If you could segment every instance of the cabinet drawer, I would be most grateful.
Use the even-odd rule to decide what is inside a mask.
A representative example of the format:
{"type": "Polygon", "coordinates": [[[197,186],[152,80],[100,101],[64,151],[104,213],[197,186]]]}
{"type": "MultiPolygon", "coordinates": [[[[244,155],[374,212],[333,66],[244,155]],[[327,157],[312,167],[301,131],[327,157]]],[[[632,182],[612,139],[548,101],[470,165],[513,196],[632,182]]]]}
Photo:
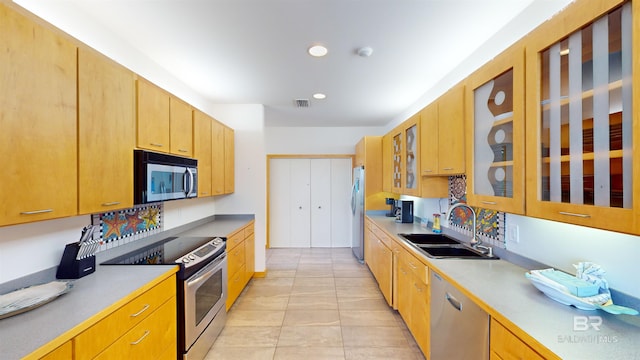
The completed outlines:
{"type": "Polygon", "coordinates": [[[245,272],[245,267],[243,264],[238,271],[234,273],[229,277],[228,286],[228,296],[226,305],[227,311],[235,301],[240,294],[244,288],[245,272]]]}
{"type": "Polygon", "coordinates": [[[244,241],[239,245],[230,250],[227,250],[227,262],[228,272],[229,276],[233,276],[241,267],[245,265],[245,250],[244,241]]]}
{"type": "Polygon", "coordinates": [[[41,360],[63,360],[72,359],[72,354],[73,350],[71,341],[67,341],[67,342],[57,348],[41,358],[41,360]]]}
{"type": "Polygon", "coordinates": [[[491,321],[491,327],[490,348],[492,353],[495,353],[500,359],[507,360],[516,360],[520,359],[533,360],[543,360],[544,358],[537,353],[519,338],[508,330],[501,324],[493,319],[491,321]]]}
{"type": "Polygon", "coordinates": [[[75,343],[76,359],[90,359],[110,345],[116,339],[146,318],[170,298],[176,296],[176,281],[174,275],[144,293],[120,308],[80,334],[75,339],[75,343]]]}
{"type": "Polygon", "coordinates": [[[176,356],[177,346],[177,332],[176,325],[177,310],[176,297],[174,296],[149,315],[145,320],[141,322],[96,357],[95,359],[156,359],[170,347],[174,349],[173,355],[176,356]]]}
{"type": "Polygon", "coordinates": [[[372,225],[372,231],[378,239],[380,239],[388,248],[392,248],[393,242],[389,236],[382,230],[378,227],[374,225],[372,225]]]}
{"type": "Polygon", "coordinates": [[[424,284],[428,284],[429,274],[429,270],[427,266],[407,251],[400,251],[401,256],[403,257],[403,261],[407,264],[407,266],[424,284]]]}
{"type": "Polygon", "coordinates": [[[235,248],[238,245],[243,241],[245,237],[244,235],[244,231],[241,230],[228,236],[226,245],[228,250],[235,248]]]}
{"type": "Polygon", "coordinates": [[[250,236],[254,234],[254,222],[251,222],[250,224],[245,227],[244,232],[244,238],[248,238],[250,236]]]}

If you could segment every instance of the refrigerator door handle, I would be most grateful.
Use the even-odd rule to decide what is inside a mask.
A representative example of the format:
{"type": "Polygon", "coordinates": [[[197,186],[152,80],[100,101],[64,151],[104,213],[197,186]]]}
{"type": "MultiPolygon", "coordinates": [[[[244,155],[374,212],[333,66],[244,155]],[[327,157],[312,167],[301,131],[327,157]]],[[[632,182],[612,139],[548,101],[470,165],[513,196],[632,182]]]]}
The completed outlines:
{"type": "Polygon", "coordinates": [[[355,179],[354,178],[354,183],[352,186],[351,203],[352,215],[354,215],[355,217],[356,209],[356,182],[359,180],[355,179]]]}

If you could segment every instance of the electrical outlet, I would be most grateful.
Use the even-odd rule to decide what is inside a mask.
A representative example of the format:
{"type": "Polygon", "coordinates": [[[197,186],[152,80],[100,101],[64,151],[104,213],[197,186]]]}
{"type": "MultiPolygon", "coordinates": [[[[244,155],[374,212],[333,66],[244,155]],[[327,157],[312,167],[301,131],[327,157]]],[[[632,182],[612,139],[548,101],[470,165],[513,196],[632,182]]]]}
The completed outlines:
{"type": "Polygon", "coordinates": [[[511,224],[513,225],[508,225],[508,230],[507,228],[508,234],[508,239],[507,239],[509,242],[518,243],[520,242],[519,237],[519,226],[515,224],[511,224]]]}

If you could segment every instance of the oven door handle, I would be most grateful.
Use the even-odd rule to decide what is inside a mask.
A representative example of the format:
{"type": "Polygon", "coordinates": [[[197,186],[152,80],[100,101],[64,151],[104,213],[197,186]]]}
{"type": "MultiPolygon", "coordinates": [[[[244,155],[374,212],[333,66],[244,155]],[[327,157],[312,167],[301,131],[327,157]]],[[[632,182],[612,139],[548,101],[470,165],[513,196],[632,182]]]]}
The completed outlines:
{"type": "Polygon", "coordinates": [[[212,276],[218,269],[218,268],[226,259],[226,253],[222,253],[222,254],[209,264],[197,272],[193,275],[186,281],[187,287],[190,287],[196,285],[201,282],[206,280],[212,276]]]}

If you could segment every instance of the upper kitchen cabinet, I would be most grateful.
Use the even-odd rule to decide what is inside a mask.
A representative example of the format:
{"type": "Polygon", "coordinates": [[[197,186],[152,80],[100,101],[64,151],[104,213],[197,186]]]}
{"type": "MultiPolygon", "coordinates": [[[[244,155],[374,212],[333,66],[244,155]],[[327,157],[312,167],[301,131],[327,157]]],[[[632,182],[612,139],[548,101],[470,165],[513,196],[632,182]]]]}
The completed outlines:
{"type": "Polygon", "coordinates": [[[162,89],[142,78],[138,78],[137,85],[137,147],[154,151],[170,153],[170,95],[162,89]]]}
{"type": "Polygon", "coordinates": [[[466,95],[466,119],[467,193],[467,202],[472,205],[511,213],[524,214],[524,104],[524,46],[519,42],[495,58],[467,78],[466,95]]]}
{"type": "Polygon", "coordinates": [[[356,145],[356,149],[355,166],[363,166],[365,170],[365,210],[378,210],[387,209],[389,205],[386,205],[384,197],[385,195],[382,191],[383,172],[382,151],[382,136],[365,136],[356,145]]]}
{"type": "Polygon", "coordinates": [[[192,107],[187,103],[174,97],[170,97],[170,152],[177,155],[188,157],[193,157],[193,136],[192,107]]]}
{"type": "Polygon", "coordinates": [[[394,169],[393,162],[394,153],[393,140],[393,133],[389,132],[382,137],[382,190],[385,192],[392,192],[393,178],[394,169]]]}
{"type": "Polygon", "coordinates": [[[2,36],[2,50],[0,54],[0,140],[0,154],[2,158],[2,169],[0,192],[0,226],[75,215],[77,211],[78,187],[77,158],[77,64],[76,60],[77,48],[71,41],[0,2],[0,32],[2,36]]]}
{"type": "Polygon", "coordinates": [[[417,113],[391,131],[391,142],[390,142],[392,161],[391,160],[392,178],[392,192],[399,194],[416,196],[420,195],[419,151],[420,121],[420,113],[417,113]]]}
{"type": "Polygon", "coordinates": [[[227,194],[233,193],[235,190],[235,134],[234,130],[230,128],[225,126],[224,129],[224,193],[227,194]]]}
{"type": "Polygon", "coordinates": [[[148,81],[138,77],[137,86],[137,147],[154,151],[168,153],[188,157],[193,157],[192,111],[191,106],[148,81]]]}
{"type": "Polygon", "coordinates": [[[212,118],[198,110],[193,110],[193,140],[194,156],[198,161],[198,197],[205,197],[212,196],[212,125],[214,121],[212,118]]]}
{"type": "Polygon", "coordinates": [[[640,178],[640,169],[638,165],[640,126],[639,112],[631,109],[640,109],[640,97],[632,95],[632,89],[640,89],[640,76],[632,76],[638,73],[639,29],[640,2],[612,0],[585,0],[571,5],[529,35],[526,46],[527,75],[526,80],[527,100],[526,104],[527,194],[526,215],[623,232],[638,232],[638,223],[634,216],[640,200],[637,183],[640,178]]]}
{"type": "Polygon", "coordinates": [[[235,189],[234,163],[235,159],[234,150],[234,130],[217,121],[214,120],[212,124],[212,189],[213,195],[220,195],[233,193],[235,189]]]}
{"type": "Polygon", "coordinates": [[[464,98],[464,84],[458,84],[444,94],[435,102],[424,108],[421,112],[421,129],[422,149],[420,154],[422,174],[427,176],[436,175],[450,175],[461,174],[465,172],[464,98]]]}
{"type": "Polygon", "coordinates": [[[82,47],[78,51],[78,146],[79,196],[78,209],[80,214],[98,213],[120,208],[127,208],[133,206],[133,155],[132,150],[135,146],[135,82],[133,73],[93,50],[82,47]]]}

